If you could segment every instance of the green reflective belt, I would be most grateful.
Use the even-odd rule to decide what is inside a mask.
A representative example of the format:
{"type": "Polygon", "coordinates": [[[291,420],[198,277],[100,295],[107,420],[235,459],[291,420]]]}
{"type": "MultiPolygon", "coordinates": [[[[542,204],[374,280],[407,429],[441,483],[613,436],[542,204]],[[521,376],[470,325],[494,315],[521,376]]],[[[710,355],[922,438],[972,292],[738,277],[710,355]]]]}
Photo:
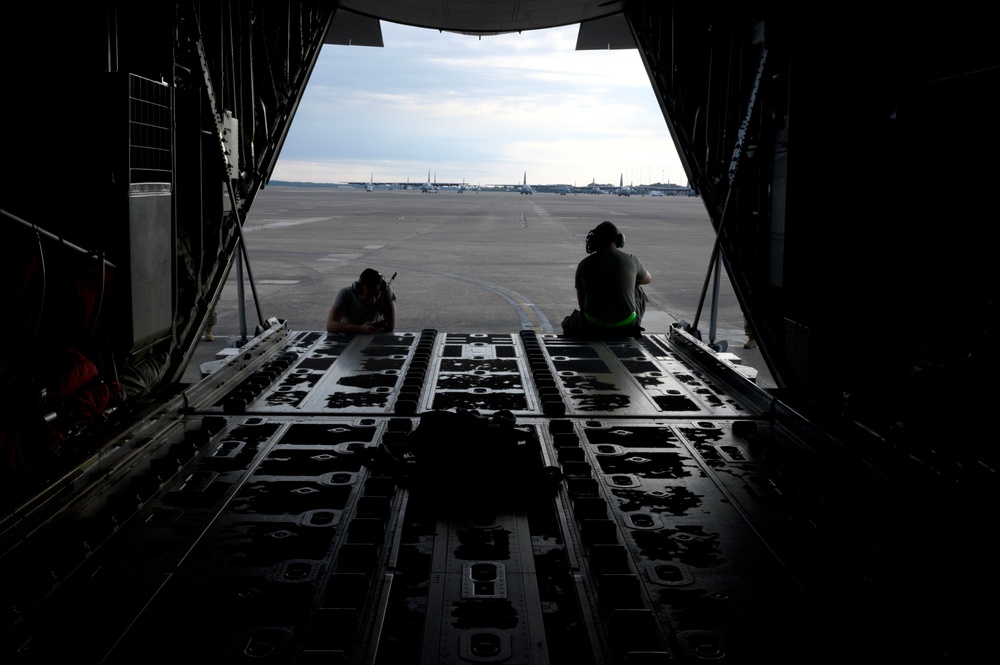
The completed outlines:
{"type": "Polygon", "coordinates": [[[621,327],[629,325],[635,322],[637,316],[636,312],[633,311],[627,318],[619,322],[613,323],[603,321],[584,312],[584,316],[589,322],[602,327],[621,327]]]}

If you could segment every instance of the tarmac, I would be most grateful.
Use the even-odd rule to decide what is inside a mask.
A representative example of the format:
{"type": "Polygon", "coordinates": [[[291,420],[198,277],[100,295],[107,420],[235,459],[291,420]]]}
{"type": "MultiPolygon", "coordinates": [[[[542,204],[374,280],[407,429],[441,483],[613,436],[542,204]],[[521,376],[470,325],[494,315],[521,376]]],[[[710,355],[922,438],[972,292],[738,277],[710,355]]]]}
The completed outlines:
{"type": "Polygon", "coordinates": [[[679,321],[696,324],[703,341],[726,351],[728,360],[757,370],[756,385],[768,389],[776,387],[759,348],[746,348],[742,313],[724,271],[709,270],[715,234],[700,198],[537,193],[452,191],[429,192],[377,189],[273,187],[260,191],[243,226],[251,270],[233,268],[217,304],[218,321],[212,342],[202,336],[182,381],[196,383],[220,360],[226,360],[258,326],[258,317],[283,319],[291,330],[325,330],[326,315],[336,291],[351,284],[366,266],[381,271],[397,295],[397,332],[434,329],[440,332],[514,333],[529,327],[539,333],[561,334],[560,320],[576,306],[573,278],[576,264],[584,257],[585,234],[603,220],[613,221],[627,238],[624,249],[639,257],[654,278],[645,289],[649,303],[642,324],[646,334],[667,333],[679,321]],[[250,286],[248,273],[253,273],[255,289],[250,286]]]}

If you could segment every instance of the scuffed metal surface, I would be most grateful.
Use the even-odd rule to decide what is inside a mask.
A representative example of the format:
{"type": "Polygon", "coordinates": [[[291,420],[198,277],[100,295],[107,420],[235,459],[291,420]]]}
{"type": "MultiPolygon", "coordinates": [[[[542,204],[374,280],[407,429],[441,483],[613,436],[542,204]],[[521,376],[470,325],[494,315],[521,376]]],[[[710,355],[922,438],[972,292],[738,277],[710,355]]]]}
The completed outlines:
{"type": "Polygon", "coordinates": [[[44,535],[7,553],[5,586],[19,612],[7,620],[5,646],[33,661],[68,655],[61,616],[72,613],[82,639],[72,642],[75,658],[134,663],[153,645],[170,659],[193,652],[221,661],[307,662],[311,658],[340,658],[344,662],[441,662],[606,663],[656,655],[680,662],[767,657],[773,662],[794,662],[799,652],[788,643],[815,634],[814,608],[749,517],[760,495],[743,477],[768,478],[733,425],[740,421],[756,432],[758,420],[670,351],[667,339],[650,348],[638,341],[580,343],[528,332],[517,335],[444,334],[425,331],[352,337],[293,331],[260,352],[252,351],[191,389],[192,401],[173,430],[163,430],[145,454],[49,526],[70,544],[57,553],[43,547],[44,535]],[[113,611],[98,616],[85,611],[96,590],[113,611]],[[668,394],[684,407],[663,408],[668,394]]]}

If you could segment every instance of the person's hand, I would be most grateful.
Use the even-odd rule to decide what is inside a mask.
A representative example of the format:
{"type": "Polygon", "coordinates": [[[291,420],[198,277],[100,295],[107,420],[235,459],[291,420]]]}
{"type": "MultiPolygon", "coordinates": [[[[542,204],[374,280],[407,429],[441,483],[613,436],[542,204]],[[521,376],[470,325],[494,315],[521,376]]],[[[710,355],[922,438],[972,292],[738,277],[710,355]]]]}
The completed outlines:
{"type": "Polygon", "coordinates": [[[365,334],[373,334],[377,332],[379,328],[375,324],[371,323],[361,324],[361,332],[365,334]]]}

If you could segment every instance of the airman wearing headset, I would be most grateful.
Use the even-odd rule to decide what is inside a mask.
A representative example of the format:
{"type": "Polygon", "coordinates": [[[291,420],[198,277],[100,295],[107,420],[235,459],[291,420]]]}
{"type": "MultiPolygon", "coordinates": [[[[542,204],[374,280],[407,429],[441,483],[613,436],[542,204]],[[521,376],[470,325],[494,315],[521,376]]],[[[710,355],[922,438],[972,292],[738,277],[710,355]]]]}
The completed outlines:
{"type": "Polygon", "coordinates": [[[586,241],[587,256],[578,264],[575,280],[579,308],[562,321],[564,335],[584,339],[613,339],[641,335],[641,323],[645,310],[646,298],[640,286],[652,283],[651,275],[638,258],[622,250],[625,237],[612,222],[604,221],[588,233],[586,241]]]}
{"type": "Polygon", "coordinates": [[[395,295],[381,274],[373,269],[367,267],[353,284],[340,290],[334,300],[328,315],[326,330],[330,333],[353,333],[372,334],[378,332],[390,332],[394,330],[396,319],[395,295]]]}

